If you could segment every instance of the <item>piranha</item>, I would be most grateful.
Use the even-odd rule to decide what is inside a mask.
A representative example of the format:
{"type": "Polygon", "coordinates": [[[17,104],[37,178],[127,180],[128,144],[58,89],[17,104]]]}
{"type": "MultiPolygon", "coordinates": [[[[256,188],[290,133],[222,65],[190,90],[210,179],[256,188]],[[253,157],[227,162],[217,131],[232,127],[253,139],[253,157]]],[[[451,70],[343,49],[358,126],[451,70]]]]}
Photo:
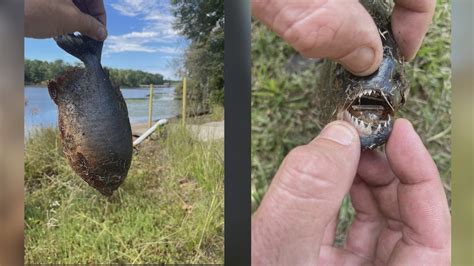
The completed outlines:
{"type": "Polygon", "coordinates": [[[378,71],[366,77],[358,77],[345,70],[340,64],[329,61],[324,62],[321,89],[325,102],[321,102],[323,110],[331,110],[328,117],[322,119],[329,122],[335,118],[349,122],[358,130],[362,149],[372,149],[385,143],[390,135],[397,110],[404,104],[409,88],[404,71],[404,62],[392,33],[389,15],[390,8],[384,1],[362,0],[361,2],[371,15],[379,30],[383,46],[383,59],[378,71]]]}
{"type": "Polygon", "coordinates": [[[55,80],[49,82],[48,87],[49,93],[58,108],[58,124],[64,153],[74,171],[91,186],[106,196],[111,196],[116,189],[124,182],[130,166],[132,157],[132,136],[126,103],[119,89],[113,86],[100,63],[103,43],[82,35],[66,34],[55,38],[56,43],[65,51],[81,60],[86,68],[75,68],[66,72],[55,80]]]}

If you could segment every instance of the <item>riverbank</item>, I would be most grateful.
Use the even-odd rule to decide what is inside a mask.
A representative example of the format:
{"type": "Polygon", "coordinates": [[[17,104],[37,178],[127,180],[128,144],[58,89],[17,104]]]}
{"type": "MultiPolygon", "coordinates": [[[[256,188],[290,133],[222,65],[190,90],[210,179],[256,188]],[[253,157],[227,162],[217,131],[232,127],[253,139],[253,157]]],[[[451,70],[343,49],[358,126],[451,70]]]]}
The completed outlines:
{"type": "MultiPolygon", "coordinates": [[[[208,127],[219,127],[214,131],[219,131],[213,135],[221,136],[218,138],[223,138],[224,122],[223,123],[224,115],[224,107],[219,105],[215,105],[211,107],[211,111],[208,113],[200,115],[189,117],[186,118],[186,124],[195,131],[196,126],[207,124],[208,127]],[[213,124],[217,122],[219,124],[213,124]]],[[[148,122],[142,122],[138,123],[131,123],[132,131],[132,137],[136,138],[145,132],[148,128],[148,122]]],[[[181,123],[181,115],[178,115],[167,119],[169,123],[181,123]]],[[[154,120],[152,124],[156,123],[160,119],[154,120]]]]}
{"type": "MultiPolygon", "coordinates": [[[[47,89],[48,81],[44,81],[43,83],[37,83],[39,84],[33,83],[24,83],[24,86],[27,87],[43,88],[47,89]]],[[[155,84],[153,86],[155,89],[160,88],[168,88],[172,87],[175,88],[179,82],[171,82],[173,83],[155,84]]],[[[127,86],[120,86],[119,89],[149,89],[150,84],[139,84],[141,85],[129,87],[127,86]]]]}

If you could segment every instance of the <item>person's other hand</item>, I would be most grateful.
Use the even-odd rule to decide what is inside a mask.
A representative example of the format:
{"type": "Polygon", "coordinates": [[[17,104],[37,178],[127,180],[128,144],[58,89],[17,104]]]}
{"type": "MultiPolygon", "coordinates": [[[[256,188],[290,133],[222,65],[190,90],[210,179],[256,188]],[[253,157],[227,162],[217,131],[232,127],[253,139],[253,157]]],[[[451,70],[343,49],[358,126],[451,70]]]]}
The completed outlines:
{"type": "Polygon", "coordinates": [[[105,40],[107,36],[106,25],[106,15],[104,5],[102,0],[87,0],[83,2],[89,14],[85,14],[74,4],[72,0],[25,0],[25,36],[36,38],[48,38],[78,31],[82,34],[99,41],[105,40]]]}
{"type": "Polygon", "coordinates": [[[260,206],[252,218],[252,261],[254,265],[364,265],[368,264],[383,265],[387,264],[406,265],[450,265],[450,215],[447,202],[437,168],[420,139],[409,122],[403,119],[398,119],[386,146],[386,155],[373,151],[365,151],[360,157],[360,146],[356,131],[346,122],[334,122],[324,129],[319,137],[309,144],[295,149],[284,160],[260,206]],[[356,216],[348,232],[345,244],[340,248],[334,246],[338,211],[344,196],[349,190],[356,216]]]}
{"type": "MultiPolygon", "coordinates": [[[[378,69],[382,59],[382,45],[379,33],[372,18],[358,0],[252,0],[252,12],[255,17],[269,27],[302,54],[308,57],[321,58],[330,58],[337,61],[354,74],[363,76],[371,74],[378,69]]],[[[427,31],[434,13],[435,5],[435,0],[396,0],[391,20],[394,36],[400,47],[402,55],[408,60],[413,59],[421,45],[423,38],[427,31]]]]}

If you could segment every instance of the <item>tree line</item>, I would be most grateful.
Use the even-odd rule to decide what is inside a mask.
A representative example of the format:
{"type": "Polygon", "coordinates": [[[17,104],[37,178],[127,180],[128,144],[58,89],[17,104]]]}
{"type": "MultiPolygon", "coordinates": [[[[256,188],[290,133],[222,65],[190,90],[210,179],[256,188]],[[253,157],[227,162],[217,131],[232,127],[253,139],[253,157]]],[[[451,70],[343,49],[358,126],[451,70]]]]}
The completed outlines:
{"type": "MultiPolygon", "coordinates": [[[[197,111],[208,110],[212,104],[224,104],[224,42],[224,0],[198,0],[194,1],[184,0],[171,0],[174,18],[176,19],[173,27],[192,42],[185,52],[181,63],[182,67],[179,75],[188,77],[188,84],[187,89],[190,100],[190,104],[195,104],[197,111]]],[[[177,88],[179,94],[180,87],[177,88]]]]}
{"type": "MultiPolygon", "coordinates": [[[[25,84],[33,84],[37,85],[44,84],[49,80],[52,80],[56,78],[69,68],[73,67],[82,66],[82,63],[72,64],[67,63],[62,60],[56,60],[52,62],[37,60],[33,60],[25,59],[25,69],[24,73],[25,84]]],[[[109,76],[113,85],[123,87],[137,87],[141,85],[153,84],[158,85],[164,84],[164,83],[169,81],[163,79],[163,75],[150,73],[138,70],[117,69],[105,67],[104,69],[109,76]]]]}

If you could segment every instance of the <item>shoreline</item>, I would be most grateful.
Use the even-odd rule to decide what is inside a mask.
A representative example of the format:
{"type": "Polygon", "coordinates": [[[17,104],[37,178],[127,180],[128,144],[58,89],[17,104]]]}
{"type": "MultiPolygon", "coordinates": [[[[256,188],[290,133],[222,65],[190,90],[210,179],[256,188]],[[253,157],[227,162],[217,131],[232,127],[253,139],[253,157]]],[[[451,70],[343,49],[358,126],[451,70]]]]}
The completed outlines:
{"type": "MultiPolygon", "coordinates": [[[[24,88],[28,88],[26,87],[33,88],[43,88],[48,89],[47,84],[24,84],[24,88]]],[[[149,85],[141,85],[137,87],[121,87],[118,89],[149,89],[149,85]]],[[[171,85],[167,86],[159,85],[154,84],[153,86],[154,89],[167,88],[176,88],[176,86],[171,85]]]]}

